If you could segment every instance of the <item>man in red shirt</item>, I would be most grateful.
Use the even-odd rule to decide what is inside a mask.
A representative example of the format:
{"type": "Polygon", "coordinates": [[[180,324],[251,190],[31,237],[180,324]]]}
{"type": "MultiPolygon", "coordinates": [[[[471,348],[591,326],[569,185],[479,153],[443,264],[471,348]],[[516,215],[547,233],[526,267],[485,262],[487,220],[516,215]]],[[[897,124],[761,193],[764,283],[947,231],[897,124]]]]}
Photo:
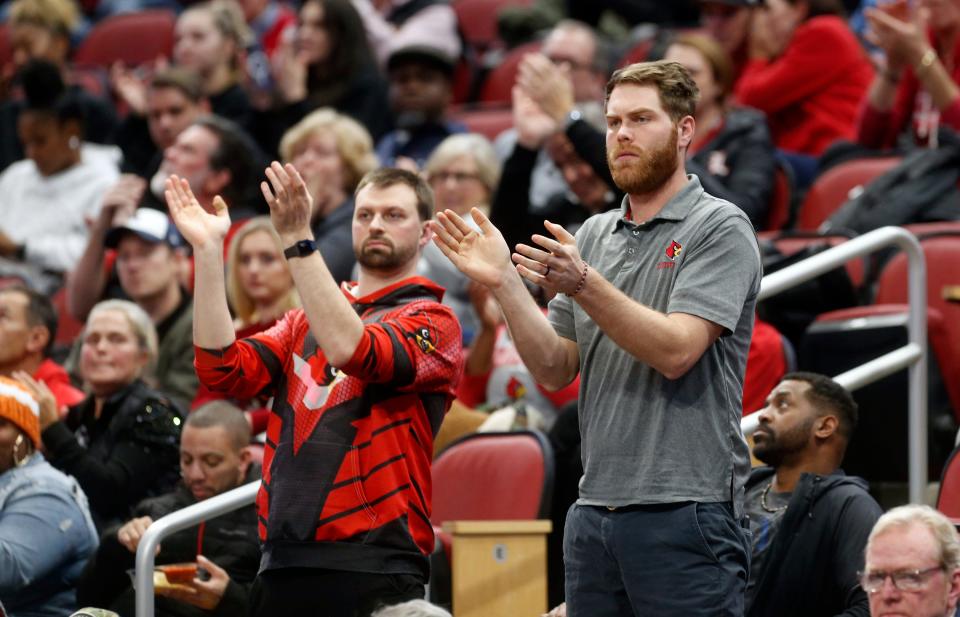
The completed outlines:
{"type": "Polygon", "coordinates": [[[224,291],[223,240],[230,226],[226,203],[216,197],[212,214],[194,200],[188,184],[175,176],[168,182],[166,198],[179,229],[194,248],[196,270],[194,338],[198,376],[207,387],[243,398],[266,392],[274,397],[264,456],[263,483],[257,501],[263,558],[251,595],[252,615],[368,616],[377,607],[423,596],[434,538],[430,519],[432,441],[452,400],[462,368],[460,327],[451,310],[439,303],[444,290],[415,275],[419,253],[431,236],[432,194],[422,178],[403,170],[383,169],[369,173],[358,185],[353,223],[353,245],[360,268],[358,283],[338,288],[312,240],[310,228],[311,198],[296,168],[273,163],[261,187],[280,238],[304,308],[291,311],[270,330],[236,342],[224,291]]]}
{"type": "Polygon", "coordinates": [[[24,371],[36,380],[43,381],[55,396],[58,409],[63,416],[67,407],[77,404],[85,398],[84,393],[73,386],[65,369],[48,357],[56,339],[58,317],[55,309],[47,296],[25,287],[14,286],[0,290],[0,376],[15,377],[14,372],[24,371]]]}

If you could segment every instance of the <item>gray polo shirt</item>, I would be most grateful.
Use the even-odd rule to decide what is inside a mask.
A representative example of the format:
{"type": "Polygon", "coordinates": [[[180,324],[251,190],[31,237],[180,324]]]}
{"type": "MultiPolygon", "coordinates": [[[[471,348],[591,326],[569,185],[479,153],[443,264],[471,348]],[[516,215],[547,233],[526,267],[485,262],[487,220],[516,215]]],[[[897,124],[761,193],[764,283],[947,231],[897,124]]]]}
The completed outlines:
{"type": "Polygon", "coordinates": [[[577,303],[560,294],[549,305],[549,320],[559,335],[578,343],[581,371],[579,402],[584,474],[580,483],[580,504],[617,506],[688,501],[733,501],[738,516],[742,509],[743,488],[750,468],[749,453],[740,428],[743,380],[761,274],[760,255],[753,227],[740,208],[705,193],[697,177],[691,175],[686,186],[655,216],[639,226],[626,219],[628,204],[626,197],[621,208],[588,218],[575,237],[582,258],[607,280],[636,301],[661,313],[689,313],[724,327],[724,332],[685,375],[673,381],[631,356],[607,337],[577,303]]]}

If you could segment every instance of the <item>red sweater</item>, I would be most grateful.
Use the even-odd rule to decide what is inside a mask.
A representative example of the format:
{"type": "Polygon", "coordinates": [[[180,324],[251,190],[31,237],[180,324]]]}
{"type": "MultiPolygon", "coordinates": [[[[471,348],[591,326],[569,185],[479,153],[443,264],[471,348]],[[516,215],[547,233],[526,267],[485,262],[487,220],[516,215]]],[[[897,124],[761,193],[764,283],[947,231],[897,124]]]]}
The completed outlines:
{"type": "MultiPolygon", "coordinates": [[[[910,124],[917,145],[925,144],[940,123],[960,131],[960,96],[947,107],[939,111],[934,108],[929,96],[922,88],[920,83],[912,69],[907,67],[899,84],[892,109],[885,112],[877,110],[865,97],[859,118],[857,130],[857,141],[866,147],[878,149],[892,148],[895,144],[897,138],[910,124]]],[[[960,84],[960,39],[959,37],[952,53],[952,77],[954,82],[960,84]]],[[[935,44],[932,33],[928,36],[931,46],[935,44]]]]}
{"type": "Polygon", "coordinates": [[[291,310],[272,328],[221,350],[196,349],[196,366],[200,381],[212,390],[225,391],[242,400],[264,392],[275,395],[267,430],[262,486],[257,498],[260,537],[263,544],[262,569],[305,567],[367,572],[428,574],[427,557],[435,545],[430,517],[432,488],[430,471],[433,439],[451,402],[462,370],[461,329],[451,309],[439,303],[444,290],[423,278],[409,278],[361,299],[344,292],[365,323],[365,332],[351,360],[341,367],[331,367],[312,335],[303,309],[291,310]]]}
{"type": "Polygon", "coordinates": [[[775,145],[782,150],[818,156],[836,139],[854,139],[858,109],[873,78],[873,69],[865,53],[844,20],[835,16],[817,16],[797,27],[784,53],[773,61],[753,60],[748,62],[736,86],[735,95],[740,104],[757,108],[766,113],[775,145]]]}

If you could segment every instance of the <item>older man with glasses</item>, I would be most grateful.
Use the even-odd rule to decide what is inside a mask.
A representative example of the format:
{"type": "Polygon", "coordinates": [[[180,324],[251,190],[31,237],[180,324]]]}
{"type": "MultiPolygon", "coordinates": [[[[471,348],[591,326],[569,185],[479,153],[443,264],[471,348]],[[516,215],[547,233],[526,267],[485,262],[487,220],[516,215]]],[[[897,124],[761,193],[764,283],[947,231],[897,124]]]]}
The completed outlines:
{"type": "Polygon", "coordinates": [[[869,595],[871,616],[952,617],[956,614],[960,588],[960,537],[951,521],[942,514],[927,506],[907,505],[890,510],[879,519],[871,532],[866,549],[865,570],[861,577],[861,585],[869,595]]]}

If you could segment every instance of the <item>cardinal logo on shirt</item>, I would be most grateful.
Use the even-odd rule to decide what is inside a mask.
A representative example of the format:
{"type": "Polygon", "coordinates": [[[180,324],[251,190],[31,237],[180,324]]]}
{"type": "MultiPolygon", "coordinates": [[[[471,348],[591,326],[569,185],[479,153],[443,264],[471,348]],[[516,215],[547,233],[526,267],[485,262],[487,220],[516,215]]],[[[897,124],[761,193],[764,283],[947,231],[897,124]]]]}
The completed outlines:
{"type": "Polygon", "coordinates": [[[431,333],[425,326],[416,331],[415,338],[416,341],[421,350],[425,353],[432,353],[435,349],[431,333]]]}
{"type": "Polygon", "coordinates": [[[512,375],[506,387],[508,396],[513,400],[518,400],[525,397],[526,392],[526,388],[522,382],[512,375]]]}
{"type": "Polygon", "coordinates": [[[682,249],[682,245],[677,241],[673,240],[670,245],[666,248],[665,253],[668,258],[674,260],[681,253],[682,249]]]}

